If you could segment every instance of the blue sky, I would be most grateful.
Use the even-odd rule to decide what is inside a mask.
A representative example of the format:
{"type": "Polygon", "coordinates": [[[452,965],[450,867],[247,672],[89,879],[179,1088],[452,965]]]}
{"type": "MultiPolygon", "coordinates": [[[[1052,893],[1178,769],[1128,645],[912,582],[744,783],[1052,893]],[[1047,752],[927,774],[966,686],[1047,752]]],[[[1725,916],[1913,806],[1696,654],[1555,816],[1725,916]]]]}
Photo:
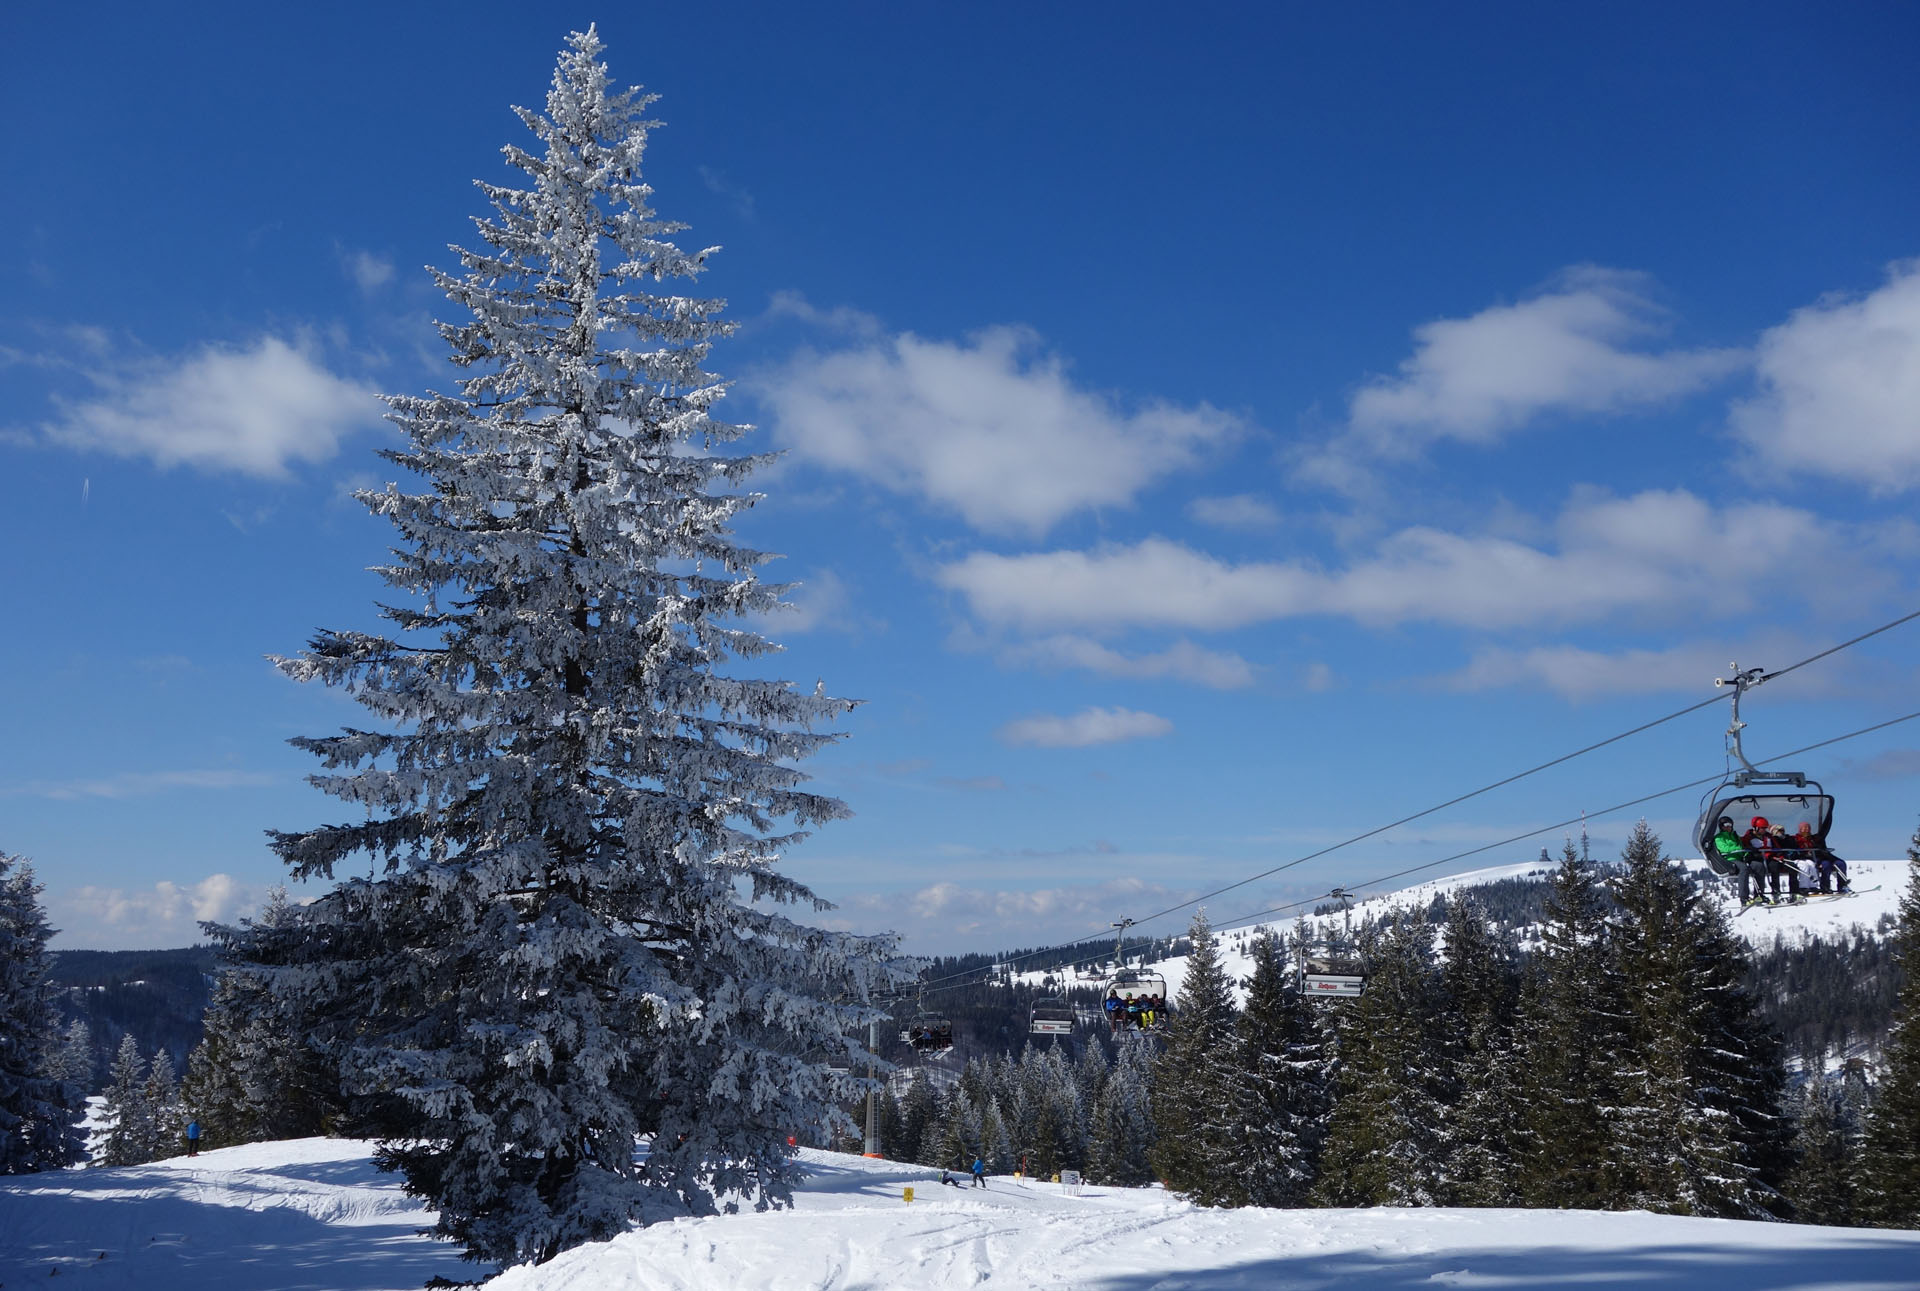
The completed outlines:
{"type": "MultiPolygon", "coordinates": [[[[812,771],[857,811],[789,856],[853,928],[901,927],[923,952],[1075,937],[1275,864],[1703,697],[1731,659],[1777,667],[1920,605],[1920,193],[1919,13],[1909,6],[1350,7],[782,6],[195,6],[187,13],[109,2],[77,29],[67,9],[23,3],[0,16],[8,198],[0,207],[0,538],[8,629],[0,635],[0,846],[36,860],[63,946],[182,945],[198,919],[246,914],[279,875],[262,835],[332,817],[288,739],[356,720],[348,699],[281,680],[263,656],[296,650],[316,628],[368,626],[386,532],[347,493],[383,481],[378,393],[449,384],[426,272],[484,208],[471,179],[505,180],[498,148],[526,138],[508,105],[538,106],[565,33],[597,20],[614,77],[663,94],[648,165],[661,213],[693,225],[683,243],[724,246],[703,284],[742,326],[713,364],[736,382],[728,411],[786,454],[743,532],[800,582],[779,673],[867,700],[812,771]]],[[[1722,763],[1719,707],[1213,902],[1216,919],[1323,892],[1714,772],[1722,763]]],[[[1749,752],[1777,752],[1920,708],[1915,624],[1756,692],[1749,752]]],[[[1920,722],[1811,755],[1804,766],[1838,792],[1842,854],[1897,856],[1920,813],[1920,722]]],[[[1643,809],[1678,848],[1694,805],[1686,794],[1643,809]]],[[[1633,814],[1594,822],[1596,845],[1615,848],[1633,814]]]]}

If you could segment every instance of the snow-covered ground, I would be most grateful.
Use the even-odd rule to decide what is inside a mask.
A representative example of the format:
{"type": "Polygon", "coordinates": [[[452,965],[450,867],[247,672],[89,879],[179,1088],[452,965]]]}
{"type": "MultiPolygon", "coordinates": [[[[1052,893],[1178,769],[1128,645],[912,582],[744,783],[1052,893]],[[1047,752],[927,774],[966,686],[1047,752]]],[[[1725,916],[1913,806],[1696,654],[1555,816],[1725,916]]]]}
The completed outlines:
{"type": "MultiPolygon", "coordinates": [[[[1792,944],[1806,936],[1832,940],[1847,938],[1857,926],[1872,932],[1884,916],[1895,917],[1901,892],[1907,882],[1907,861],[1849,861],[1856,895],[1842,899],[1818,900],[1803,905],[1752,909],[1734,919],[1733,929],[1754,946],[1770,946],[1777,936],[1792,944]]],[[[1355,927],[1400,908],[1424,909],[1435,899],[1459,890],[1516,878],[1545,878],[1555,867],[1535,862],[1472,870],[1355,901],[1349,914],[1355,927]]],[[[1252,966],[1249,950],[1263,927],[1290,936],[1296,921],[1290,917],[1270,923],[1236,926],[1220,933],[1220,950],[1224,969],[1242,997],[1252,966]]],[[[1188,960],[1179,955],[1148,966],[1167,980],[1169,999],[1180,989],[1188,960]]],[[[1717,879],[1711,886],[1731,916],[1738,906],[1731,883],[1717,879]]],[[[1304,920],[1316,936],[1341,927],[1342,917],[1335,915],[1304,920]]],[[[1043,971],[1013,974],[1013,980],[1039,987],[1049,975],[1043,971]]],[[[1705,861],[1688,860],[1688,868],[1705,871],[1705,861]]],[[[1919,1273],[1911,1285],[1920,1289],[1919,1273]]]]}
{"type": "MultiPolygon", "coordinates": [[[[1109,1291],[1344,1288],[1391,1291],[1447,1287],[1625,1286],[1696,1291],[1910,1291],[1920,1284],[1920,1234],[1608,1213],[1495,1210],[1201,1210],[1153,1189],[1088,1188],[1072,1197],[1057,1185],[995,1177],[985,1190],[942,1188],[927,1169],[806,1151],[812,1173],[791,1211],[674,1221],[568,1253],[548,1265],[510,1270],[487,1284],[491,1291],[876,1291],[991,1286],[1109,1291]]],[[[0,1180],[0,1286],[202,1291],[256,1288],[411,1291],[435,1273],[457,1279],[475,1274],[448,1249],[413,1233],[430,1218],[371,1167],[367,1144],[308,1140],[231,1149],[136,1168],[62,1172],[0,1180]]]]}
{"type": "Polygon", "coordinates": [[[401,1192],[397,1177],[374,1170],[369,1143],[350,1140],[311,1139],[230,1148],[133,1167],[65,1170],[0,1179],[0,1289],[46,1286],[104,1291],[415,1291],[436,1274],[457,1280],[475,1276],[452,1248],[417,1234],[434,1216],[401,1192]]]}

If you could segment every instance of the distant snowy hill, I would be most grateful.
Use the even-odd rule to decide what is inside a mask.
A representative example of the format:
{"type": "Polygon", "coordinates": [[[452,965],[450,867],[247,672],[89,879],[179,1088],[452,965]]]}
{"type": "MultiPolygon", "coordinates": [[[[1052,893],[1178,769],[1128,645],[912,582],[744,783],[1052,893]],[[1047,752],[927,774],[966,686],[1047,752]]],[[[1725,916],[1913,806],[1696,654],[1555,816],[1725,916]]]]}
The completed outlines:
{"type": "MultiPolygon", "coordinates": [[[[1887,1291],[1920,1283],[1920,1234],[1619,1213],[1492,1210],[1203,1210],[1154,1189],[1087,1188],[1075,1197],[1058,1185],[996,1177],[983,1189],[943,1188],[925,1168],[806,1150],[812,1173],[791,1211],[674,1221],[574,1250],[543,1266],[512,1269],[485,1284],[493,1291],[919,1291],[985,1286],[1133,1291],[1287,1287],[1401,1291],[1438,1287],[1630,1286],[1658,1291],[1887,1291]]],[[[480,1271],[414,1231],[432,1219],[371,1165],[368,1145],[351,1141],[305,1140],[230,1149],[133,1168],[55,1172],[0,1180],[0,1286],[130,1291],[413,1291],[431,1277],[470,1278],[480,1271]]]]}
{"type": "MultiPolygon", "coordinates": [[[[1689,869],[1709,877],[1707,887],[1733,919],[1733,927],[1751,946],[1764,947],[1781,937],[1791,944],[1803,937],[1844,938],[1857,928],[1874,935],[1884,920],[1896,917],[1900,893],[1907,879],[1907,861],[1850,861],[1856,895],[1842,899],[1818,900],[1797,906],[1752,909],[1736,916],[1738,903],[1728,882],[1712,879],[1704,861],[1688,860],[1689,869]]],[[[1536,862],[1472,870],[1355,901],[1348,915],[1308,916],[1304,921],[1315,937],[1340,928],[1346,918],[1356,928],[1401,909],[1425,909],[1439,897],[1517,880],[1545,880],[1555,867],[1536,862]]],[[[1244,982],[1253,970],[1248,950],[1263,928],[1284,936],[1292,934],[1297,919],[1291,918],[1231,928],[1220,934],[1223,967],[1244,998],[1244,982]]],[[[1166,978],[1170,996],[1181,988],[1188,959],[1183,955],[1155,961],[1147,967],[1166,978]]],[[[1012,975],[1014,981],[1038,987],[1051,975],[1045,970],[1012,975]]]]}

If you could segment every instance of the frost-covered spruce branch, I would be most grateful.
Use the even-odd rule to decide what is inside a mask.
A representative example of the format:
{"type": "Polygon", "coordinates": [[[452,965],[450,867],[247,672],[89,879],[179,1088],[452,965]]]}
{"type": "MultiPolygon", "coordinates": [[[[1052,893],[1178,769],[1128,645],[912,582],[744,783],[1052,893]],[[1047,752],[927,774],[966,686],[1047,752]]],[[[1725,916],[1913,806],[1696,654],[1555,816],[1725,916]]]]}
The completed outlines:
{"type": "Polygon", "coordinates": [[[839,800],[811,792],[794,764],[837,736],[815,728],[854,707],[821,689],[731,675],[729,665],[777,650],[747,617],[777,609],[783,589],[756,576],[768,555],[735,542],[729,521],[759,498],[738,488],[765,457],[726,450],[745,430],[713,416],[725,384],[705,368],[711,343],[731,331],[718,300],[650,293],[643,284],[696,277],[713,248],[687,254],[669,239],[684,226],[656,219],[641,171],[652,95],[613,91],[591,28],[563,49],[543,113],[515,109],[539,146],[504,150],[525,186],[480,185],[494,213],[476,221],[480,249],[454,248],[463,272],[433,275],[467,320],[440,326],[462,376],[456,393],[387,399],[407,445],[384,456],[426,485],[360,495],[400,536],[381,574],[400,602],[379,607],[390,634],[326,630],[278,666],[292,678],[344,687],[375,716],[371,728],[294,741],[323,764],[313,782],[364,818],[271,837],[296,878],[328,878],[357,853],[374,862],[287,924],[246,929],[246,952],[298,996],[383,1154],[440,1213],[439,1231],[484,1261],[538,1260],[651,1219],[784,1202],[796,1175],[786,1138],[833,1120],[862,1083],[817,1059],[869,1016],[872,994],[907,975],[892,940],[821,931],[777,913],[776,906],[826,907],[773,865],[812,826],[848,814],[839,800]]]}

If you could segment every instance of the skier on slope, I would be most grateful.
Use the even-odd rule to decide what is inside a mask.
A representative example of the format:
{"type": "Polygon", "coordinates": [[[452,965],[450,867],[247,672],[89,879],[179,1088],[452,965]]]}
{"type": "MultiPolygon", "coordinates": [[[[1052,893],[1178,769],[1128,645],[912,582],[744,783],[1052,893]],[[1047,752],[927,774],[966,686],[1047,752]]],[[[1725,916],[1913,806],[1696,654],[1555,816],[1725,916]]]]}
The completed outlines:
{"type": "Polygon", "coordinates": [[[973,1178],[973,1186],[985,1188],[986,1165],[981,1157],[976,1156],[972,1164],[971,1170],[973,1178]]]}
{"type": "Polygon", "coordinates": [[[1769,903],[1761,888],[1766,869],[1764,860],[1754,852],[1738,834],[1731,818],[1723,816],[1718,823],[1718,831],[1712,839],[1712,847],[1724,861],[1732,865],[1739,878],[1739,895],[1742,906],[1769,903]]]}

